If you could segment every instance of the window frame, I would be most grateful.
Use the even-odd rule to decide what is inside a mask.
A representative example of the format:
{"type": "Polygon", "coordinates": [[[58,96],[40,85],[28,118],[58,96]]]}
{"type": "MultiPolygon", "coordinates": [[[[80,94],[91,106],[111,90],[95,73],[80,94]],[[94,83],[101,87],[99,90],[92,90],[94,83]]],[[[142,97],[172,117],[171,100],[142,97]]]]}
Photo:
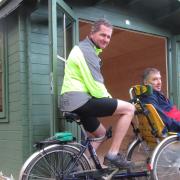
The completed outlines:
{"type": "Polygon", "coordinates": [[[5,21],[1,20],[0,23],[0,32],[2,36],[2,47],[3,51],[2,56],[2,112],[0,112],[0,122],[8,122],[7,114],[8,110],[7,99],[8,99],[7,95],[8,97],[7,88],[7,38],[6,40],[7,34],[5,21]]]}

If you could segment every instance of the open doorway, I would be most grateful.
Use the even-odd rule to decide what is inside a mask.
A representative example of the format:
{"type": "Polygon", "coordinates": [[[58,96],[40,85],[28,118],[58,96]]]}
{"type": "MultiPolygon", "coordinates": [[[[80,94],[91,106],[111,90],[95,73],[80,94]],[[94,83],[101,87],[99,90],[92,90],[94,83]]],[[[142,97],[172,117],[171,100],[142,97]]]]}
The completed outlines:
{"type": "MultiPolygon", "coordinates": [[[[144,69],[148,67],[155,67],[161,71],[163,86],[163,90],[166,95],[167,91],[167,72],[166,63],[167,59],[166,50],[167,42],[165,37],[156,36],[148,34],[118,28],[114,27],[113,34],[109,46],[105,49],[101,55],[102,60],[103,64],[102,68],[102,72],[104,76],[106,86],[108,90],[112,96],[124,100],[129,100],[129,88],[133,85],[141,83],[141,76],[144,69]]],[[[87,22],[80,21],[79,25],[80,35],[80,40],[86,37],[90,31],[91,24],[87,22]]],[[[102,123],[106,126],[112,125],[115,126],[116,118],[108,117],[103,119],[102,123]]],[[[131,128],[122,146],[122,150],[126,150],[129,143],[132,137],[131,128]]],[[[106,142],[108,143],[103,144],[104,148],[100,148],[100,154],[104,154],[108,147],[110,142],[106,142]]]]}

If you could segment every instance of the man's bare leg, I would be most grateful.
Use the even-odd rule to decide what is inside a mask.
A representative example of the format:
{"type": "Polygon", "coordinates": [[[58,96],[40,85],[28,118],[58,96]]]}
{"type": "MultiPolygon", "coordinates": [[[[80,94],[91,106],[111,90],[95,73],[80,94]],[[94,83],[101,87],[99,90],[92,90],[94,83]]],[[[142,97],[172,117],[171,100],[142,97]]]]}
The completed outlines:
{"type": "MultiPolygon", "coordinates": [[[[110,148],[108,152],[109,153],[113,154],[117,154],[121,145],[122,141],[124,138],[127,132],[130,125],[132,119],[134,115],[135,107],[131,104],[125,101],[119,100],[118,99],[118,103],[117,108],[113,115],[119,116],[117,121],[116,128],[113,134],[113,140],[110,148]]],[[[101,124],[100,125],[97,129],[97,130],[91,133],[87,133],[91,136],[97,137],[101,137],[105,135],[106,131],[105,127],[101,124]]],[[[102,142],[93,142],[92,144],[95,149],[97,149],[102,142]]]]}
{"type": "Polygon", "coordinates": [[[130,125],[132,119],[134,115],[135,107],[131,104],[127,102],[119,100],[118,101],[118,105],[114,115],[119,115],[119,118],[117,122],[115,131],[113,137],[112,143],[110,148],[104,159],[104,165],[108,165],[112,164],[119,167],[128,168],[132,165],[132,163],[126,160],[126,158],[120,153],[119,152],[120,147],[125,136],[127,132],[130,125]]]}
{"type": "Polygon", "coordinates": [[[112,115],[118,115],[120,116],[118,120],[117,121],[116,128],[114,132],[112,143],[108,153],[112,154],[116,154],[118,153],[123,140],[129,128],[131,122],[134,115],[135,107],[131,104],[127,102],[119,100],[118,101],[118,105],[116,110],[114,114],[112,115]]]}
{"type": "MultiPolygon", "coordinates": [[[[105,161],[112,163],[117,166],[129,167],[129,162],[126,161],[126,159],[120,155],[118,155],[120,147],[125,136],[129,128],[131,122],[134,115],[135,108],[134,105],[131,104],[127,102],[120,100],[118,100],[118,104],[116,110],[113,115],[119,116],[118,117],[118,118],[115,130],[113,136],[113,138],[111,146],[106,156],[105,157],[105,161]]],[[[100,124],[100,125],[97,129],[97,130],[90,134],[93,136],[97,137],[101,137],[105,135],[106,131],[106,130],[102,124],[100,124]]],[[[101,143],[102,142],[93,142],[92,144],[95,149],[97,149],[101,143]]],[[[107,165],[106,162],[105,165],[107,165]]]]}
{"type": "MultiPolygon", "coordinates": [[[[87,133],[91,136],[96,137],[101,137],[105,136],[106,132],[106,128],[100,123],[100,124],[96,131],[95,131],[91,133],[87,133]]],[[[94,149],[97,150],[97,149],[103,141],[99,141],[97,142],[93,142],[91,143],[94,149]]]]}

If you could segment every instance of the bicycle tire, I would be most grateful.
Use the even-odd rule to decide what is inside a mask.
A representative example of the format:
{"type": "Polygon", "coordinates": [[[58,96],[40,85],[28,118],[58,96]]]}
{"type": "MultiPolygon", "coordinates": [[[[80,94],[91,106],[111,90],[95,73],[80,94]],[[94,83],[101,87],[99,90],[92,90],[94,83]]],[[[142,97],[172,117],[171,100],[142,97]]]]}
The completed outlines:
{"type": "MultiPolygon", "coordinates": [[[[133,162],[133,163],[135,167],[129,170],[129,174],[130,172],[143,171],[148,171],[147,168],[147,163],[149,160],[151,156],[152,152],[144,141],[137,139],[135,139],[129,146],[127,153],[127,160],[133,162]]],[[[149,179],[149,175],[148,177],[134,177],[128,179],[135,180],[145,180],[149,179]]]]}
{"type": "Polygon", "coordinates": [[[180,155],[179,151],[180,147],[180,141],[178,135],[172,135],[174,136],[170,136],[163,140],[158,146],[153,154],[151,163],[153,169],[151,175],[152,175],[152,179],[157,180],[166,180],[173,179],[171,180],[177,179],[175,180],[180,179],[180,155]]]}
{"type": "Polygon", "coordinates": [[[136,164],[143,162],[147,163],[151,157],[153,150],[154,149],[149,148],[145,141],[144,141],[137,139],[135,140],[130,144],[127,154],[127,160],[134,162],[136,164]]]}
{"type": "Polygon", "coordinates": [[[83,154],[78,161],[73,169],[69,173],[69,169],[72,168],[72,165],[76,158],[78,153],[80,152],[80,149],[72,145],[61,145],[55,144],[57,145],[52,145],[45,148],[37,152],[30,156],[24,164],[22,168],[20,173],[19,180],[35,180],[33,179],[40,180],[54,180],[63,180],[72,178],[73,174],[72,172],[87,170],[91,170],[91,166],[86,156],[83,154]]]}

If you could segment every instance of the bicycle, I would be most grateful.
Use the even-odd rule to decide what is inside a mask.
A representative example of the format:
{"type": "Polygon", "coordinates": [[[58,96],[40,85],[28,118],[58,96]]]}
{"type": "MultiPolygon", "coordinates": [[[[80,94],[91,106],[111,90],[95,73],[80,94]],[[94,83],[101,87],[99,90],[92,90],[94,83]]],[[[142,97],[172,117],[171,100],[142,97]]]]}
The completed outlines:
{"type": "Polygon", "coordinates": [[[86,133],[79,119],[78,115],[71,113],[65,113],[66,120],[69,122],[76,122],[81,128],[85,140],[81,143],[76,142],[71,133],[61,133],[59,140],[57,138],[50,138],[44,141],[39,142],[34,145],[39,149],[39,150],[33,154],[27,159],[22,168],[20,173],[19,180],[42,179],[75,180],[86,179],[90,180],[91,179],[100,179],[105,180],[121,178],[124,177],[145,176],[148,174],[145,172],[138,173],[136,172],[130,174],[124,169],[113,167],[103,168],[100,163],[99,159],[96,153],[91,144],[91,142],[96,141],[100,141],[111,137],[112,131],[110,127],[105,136],[106,137],[96,138],[89,138],[86,133]],[[88,150],[95,167],[94,168],[85,153],[86,150],[88,150]],[[120,174],[118,173],[120,170],[120,174]]]}
{"type": "Polygon", "coordinates": [[[84,139],[81,143],[77,142],[70,132],[62,133],[58,133],[53,137],[35,144],[38,151],[31,155],[26,161],[22,167],[20,173],[19,180],[31,180],[35,179],[52,180],[94,180],[126,179],[131,179],[135,180],[140,178],[160,180],[173,179],[178,179],[180,176],[180,156],[178,152],[180,148],[180,136],[176,133],[167,137],[161,137],[161,135],[166,136],[167,132],[162,133],[161,131],[152,124],[150,115],[152,114],[152,110],[147,106],[143,106],[137,97],[131,98],[131,102],[135,105],[137,110],[136,113],[141,115],[147,119],[147,123],[149,124],[151,133],[157,142],[153,146],[149,146],[148,142],[146,142],[144,136],[141,135],[141,129],[133,123],[132,124],[135,136],[135,140],[130,144],[127,153],[127,159],[135,162],[134,168],[125,169],[114,167],[102,167],[96,152],[92,147],[91,142],[96,141],[100,141],[111,137],[111,127],[107,132],[105,136],[100,138],[92,138],[88,137],[81,123],[77,114],[64,112],[65,119],[69,122],[75,122],[80,126],[84,139]],[[140,151],[141,155],[144,155],[142,161],[136,159],[136,153],[140,151]],[[87,156],[85,151],[89,151],[91,162],[87,156]],[[171,171],[171,176],[169,175],[171,171]]]}

